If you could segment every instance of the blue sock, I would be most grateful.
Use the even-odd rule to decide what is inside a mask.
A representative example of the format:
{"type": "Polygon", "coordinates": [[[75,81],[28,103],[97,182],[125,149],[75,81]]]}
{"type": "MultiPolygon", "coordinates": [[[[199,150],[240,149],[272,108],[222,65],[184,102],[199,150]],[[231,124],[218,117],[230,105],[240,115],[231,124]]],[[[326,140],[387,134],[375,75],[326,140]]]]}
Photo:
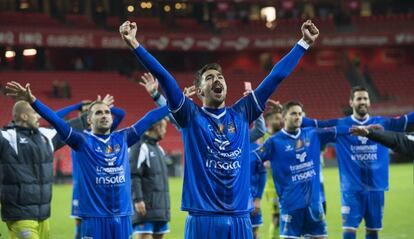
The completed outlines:
{"type": "Polygon", "coordinates": [[[365,238],[368,239],[378,239],[378,232],[374,231],[375,232],[366,233],[366,234],[365,238]]]}
{"type": "Polygon", "coordinates": [[[346,239],[356,239],[356,232],[354,232],[344,231],[343,233],[343,237],[341,238],[346,239]]]}

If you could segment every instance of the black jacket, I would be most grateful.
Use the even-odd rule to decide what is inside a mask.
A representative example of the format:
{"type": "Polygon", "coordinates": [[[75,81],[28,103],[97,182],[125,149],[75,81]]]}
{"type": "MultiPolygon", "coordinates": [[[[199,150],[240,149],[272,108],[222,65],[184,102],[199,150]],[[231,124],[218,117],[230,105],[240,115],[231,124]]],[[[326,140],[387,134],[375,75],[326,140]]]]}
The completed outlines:
{"type": "Polygon", "coordinates": [[[2,175],[3,173],[1,200],[1,215],[3,221],[12,221],[28,219],[35,220],[43,220],[50,217],[50,206],[52,194],[53,172],[53,151],[65,145],[60,139],[55,130],[46,128],[30,129],[12,125],[0,131],[0,162],[2,165],[2,175]]]}
{"type": "Polygon", "coordinates": [[[167,166],[164,152],[156,140],[144,135],[139,142],[130,148],[129,157],[131,166],[132,190],[132,196],[134,202],[144,201],[146,208],[146,216],[140,216],[135,212],[133,219],[133,224],[135,224],[150,221],[170,221],[170,203],[167,166]]]}
{"type": "Polygon", "coordinates": [[[396,152],[398,152],[406,155],[412,157],[414,156],[414,135],[403,133],[389,131],[385,131],[375,130],[370,129],[369,134],[366,136],[370,139],[382,144],[383,145],[390,148],[396,152]]]}

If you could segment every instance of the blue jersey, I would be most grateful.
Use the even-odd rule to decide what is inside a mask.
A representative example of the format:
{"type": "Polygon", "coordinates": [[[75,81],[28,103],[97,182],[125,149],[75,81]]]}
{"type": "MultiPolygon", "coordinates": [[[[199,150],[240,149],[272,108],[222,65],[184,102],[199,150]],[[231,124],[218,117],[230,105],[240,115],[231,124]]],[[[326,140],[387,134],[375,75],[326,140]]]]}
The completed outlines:
{"type": "Polygon", "coordinates": [[[329,142],[333,142],[337,136],[336,128],[314,129],[316,128],[299,128],[295,135],[288,133],[283,129],[267,140],[256,152],[257,156],[262,160],[270,160],[273,178],[278,195],[281,209],[288,211],[304,208],[311,204],[320,202],[320,150],[321,146],[329,142]]]}
{"type": "Polygon", "coordinates": [[[213,213],[230,214],[247,213],[252,210],[251,198],[248,185],[250,184],[250,161],[249,124],[262,113],[262,109],[258,103],[253,93],[240,100],[231,107],[222,108],[219,114],[215,114],[207,109],[200,107],[185,97],[178,109],[173,111],[173,116],[181,128],[184,146],[185,165],[182,200],[182,210],[199,213],[213,213]]]}
{"type": "Polygon", "coordinates": [[[74,171],[77,178],[77,186],[79,206],[76,214],[81,217],[99,217],[128,216],[133,214],[132,208],[130,174],[128,155],[128,147],[127,140],[128,134],[136,134],[132,128],[128,128],[124,130],[114,132],[106,136],[99,136],[87,131],[81,132],[72,132],[67,141],[70,145],[76,145],[74,159],[76,161],[74,171]],[[70,141],[75,139],[80,136],[84,139],[82,143],[75,143],[70,141]]]}
{"type": "MultiPolygon", "coordinates": [[[[341,187],[341,191],[384,191],[388,190],[389,149],[365,137],[359,136],[347,135],[338,137],[336,146],[339,168],[341,187]]],[[[406,116],[397,119],[377,116],[375,117],[368,117],[365,121],[360,121],[352,116],[338,119],[338,126],[352,126],[376,124],[382,125],[386,130],[397,131],[404,131],[407,123],[406,116]]]]}

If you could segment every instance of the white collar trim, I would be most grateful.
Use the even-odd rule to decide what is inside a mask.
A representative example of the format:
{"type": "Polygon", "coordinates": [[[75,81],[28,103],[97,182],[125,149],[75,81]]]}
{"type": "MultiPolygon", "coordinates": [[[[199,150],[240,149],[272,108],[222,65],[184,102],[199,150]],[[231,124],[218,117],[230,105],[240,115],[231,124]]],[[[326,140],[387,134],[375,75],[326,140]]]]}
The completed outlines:
{"type": "Polygon", "coordinates": [[[363,125],[367,123],[370,119],[370,116],[371,115],[367,114],[367,118],[366,119],[362,121],[357,119],[357,118],[354,117],[354,115],[351,115],[351,119],[355,122],[361,125],[363,125]]]}
{"type": "Polygon", "coordinates": [[[298,132],[294,135],[293,135],[289,133],[284,129],[281,130],[281,132],[290,137],[294,139],[296,139],[300,136],[301,132],[301,128],[298,128],[298,132]]]}
{"type": "Polygon", "coordinates": [[[93,133],[89,131],[85,132],[94,137],[100,141],[104,143],[106,143],[110,140],[111,136],[107,137],[109,138],[103,139],[97,136],[93,133]]]}
{"type": "Polygon", "coordinates": [[[211,117],[216,118],[214,119],[219,119],[225,115],[226,113],[226,109],[224,109],[224,110],[221,114],[217,115],[214,114],[209,112],[205,109],[205,107],[200,108],[202,109],[204,113],[205,113],[211,117]]]}

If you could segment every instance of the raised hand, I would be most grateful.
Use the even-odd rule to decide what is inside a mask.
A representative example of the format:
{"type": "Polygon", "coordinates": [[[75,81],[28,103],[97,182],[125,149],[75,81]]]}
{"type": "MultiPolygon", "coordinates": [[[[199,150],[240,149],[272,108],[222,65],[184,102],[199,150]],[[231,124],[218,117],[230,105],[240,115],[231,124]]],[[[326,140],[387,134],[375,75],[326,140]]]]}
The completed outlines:
{"type": "Polygon", "coordinates": [[[196,87],[193,85],[189,87],[185,87],[183,93],[185,96],[191,99],[192,96],[196,94],[196,87]]]}
{"type": "Polygon", "coordinates": [[[11,97],[16,100],[22,100],[32,103],[36,100],[36,98],[31,92],[30,88],[30,84],[28,82],[24,87],[17,82],[13,81],[9,82],[7,82],[5,89],[6,95],[11,97]]]}
{"type": "Polygon", "coordinates": [[[319,35],[319,31],[317,27],[313,24],[311,20],[307,20],[306,23],[305,21],[301,27],[303,38],[309,45],[311,45],[315,42],[319,35]]]}
{"type": "Polygon", "coordinates": [[[191,100],[193,100],[192,97],[193,96],[195,95],[197,91],[196,92],[196,87],[193,85],[189,87],[184,87],[183,94],[191,100]]]}
{"type": "Polygon", "coordinates": [[[158,83],[157,79],[150,73],[144,73],[141,77],[142,82],[141,80],[139,83],[141,85],[145,88],[149,95],[151,95],[151,96],[157,92],[159,84],[158,83]]]}
{"type": "Polygon", "coordinates": [[[249,89],[250,90],[246,90],[243,92],[243,96],[246,96],[253,92],[253,90],[249,89]]]}
{"type": "Polygon", "coordinates": [[[138,41],[136,39],[137,26],[135,22],[132,22],[126,21],[119,27],[119,31],[120,33],[122,38],[129,47],[133,49],[137,48],[139,45],[138,41]]]}
{"type": "Polygon", "coordinates": [[[102,102],[107,105],[108,105],[109,108],[112,108],[114,105],[114,101],[115,101],[113,96],[108,94],[106,94],[104,98],[103,97],[102,102]]]}

